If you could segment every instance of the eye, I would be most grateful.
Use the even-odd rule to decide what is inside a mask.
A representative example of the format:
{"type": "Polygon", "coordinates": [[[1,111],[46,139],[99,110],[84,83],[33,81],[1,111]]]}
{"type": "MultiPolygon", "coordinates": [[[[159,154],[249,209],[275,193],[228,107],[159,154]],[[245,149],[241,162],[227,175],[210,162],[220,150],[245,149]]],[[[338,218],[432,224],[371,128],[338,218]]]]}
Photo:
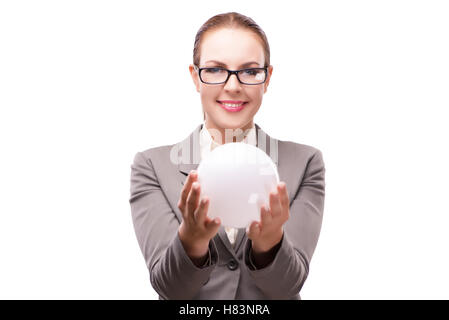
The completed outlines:
{"type": "Polygon", "coordinates": [[[257,75],[260,71],[261,70],[255,69],[247,69],[243,72],[245,72],[245,74],[253,76],[257,75]]]}
{"type": "Polygon", "coordinates": [[[206,68],[208,69],[204,69],[204,72],[214,74],[212,73],[217,73],[222,72],[225,70],[221,68],[206,68]]]}

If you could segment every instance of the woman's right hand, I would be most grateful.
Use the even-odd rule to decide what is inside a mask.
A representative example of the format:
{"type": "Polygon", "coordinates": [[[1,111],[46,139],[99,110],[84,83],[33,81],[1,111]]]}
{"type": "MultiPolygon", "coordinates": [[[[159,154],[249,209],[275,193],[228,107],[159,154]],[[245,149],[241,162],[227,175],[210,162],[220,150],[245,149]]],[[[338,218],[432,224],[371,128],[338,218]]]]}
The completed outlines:
{"type": "Polygon", "coordinates": [[[201,259],[207,256],[208,249],[210,240],[215,236],[219,229],[221,223],[219,218],[210,219],[207,215],[209,200],[206,196],[200,202],[200,187],[196,170],[191,170],[182,189],[178,203],[178,207],[182,213],[183,219],[178,231],[180,239],[188,256],[192,259],[201,259]]]}

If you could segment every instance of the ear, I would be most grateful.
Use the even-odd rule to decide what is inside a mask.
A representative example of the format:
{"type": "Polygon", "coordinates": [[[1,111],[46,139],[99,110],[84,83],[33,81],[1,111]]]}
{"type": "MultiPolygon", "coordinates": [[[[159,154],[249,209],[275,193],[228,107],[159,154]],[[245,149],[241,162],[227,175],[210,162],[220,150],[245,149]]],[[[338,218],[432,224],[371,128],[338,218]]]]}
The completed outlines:
{"type": "Polygon", "coordinates": [[[190,64],[189,67],[189,71],[191,75],[193,81],[197,92],[200,92],[200,83],[199,76],[197,72],[198,71],[195,71],[193,64],[190,64]]]}
{"type": "Polygon", "coordinates": [[[273,69],[273,67],[271,64],[268,68],[267,73],[267,78],[264,84],[264,93],[266,93],[268,85],[269,85],[269,81],[270,81],[273,69]]]}

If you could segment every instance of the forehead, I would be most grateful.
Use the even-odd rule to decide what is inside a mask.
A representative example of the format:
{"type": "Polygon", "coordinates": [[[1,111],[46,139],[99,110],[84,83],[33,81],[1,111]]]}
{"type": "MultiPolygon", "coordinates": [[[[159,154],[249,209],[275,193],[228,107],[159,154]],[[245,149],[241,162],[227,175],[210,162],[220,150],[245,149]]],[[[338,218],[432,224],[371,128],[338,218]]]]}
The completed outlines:
{"type": "Polygon", "coordinates": [[[258,62],[262,65],[264,62],[264,52],[261,42],[256,34],[248,30],[238,29],[222,28],[217,30],[212,30],[205,33],[201,45],[200,62],[202,65],[205,61],[212,60],[221,61],[230,67],[232,66],[236,67],[242,63],[250,61],[254,61],[258,62]]]}

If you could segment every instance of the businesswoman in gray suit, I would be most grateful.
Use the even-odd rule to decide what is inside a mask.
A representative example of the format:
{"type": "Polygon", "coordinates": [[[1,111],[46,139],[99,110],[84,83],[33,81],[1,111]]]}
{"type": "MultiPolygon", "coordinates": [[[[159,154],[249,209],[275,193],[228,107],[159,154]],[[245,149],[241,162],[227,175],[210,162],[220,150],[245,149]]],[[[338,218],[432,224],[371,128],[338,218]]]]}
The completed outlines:
{"type": "Polygon", "coordinates": [[[187,138],[176,144],[157,147],[137,153],[131,166],[130,206],[137,239],[148,269],[151,284],[161,300],[172,299],[301,299],[300,291],[308,275],[310,262],[318,241],[322,222],[325,192],[325,168],[321,151],[308,145],[274,139],[267,134],[252,120],[260,107],[274,68],[270,64],[270,51],[265,32],[250,18],[234,12],[216,15],[205,22],[196,35],[194,46],[193,63],[189,68],[196,90],[200,93],[204,119],[187,138]],[[261,221],[251,223],[248,228],[224,228],[218,218],[210,219],[207,214],[210,199],[203,197],[200,202],[200,187],[196,170],[200,161],[218,145],[233,142],[250,143],[262,149],[272,158],[277,167],[280,180],[276,190],[270,193],[268,206],[261,207],[261,221]],[[224,130],[233,130],[232,140],[224,130]]]}

